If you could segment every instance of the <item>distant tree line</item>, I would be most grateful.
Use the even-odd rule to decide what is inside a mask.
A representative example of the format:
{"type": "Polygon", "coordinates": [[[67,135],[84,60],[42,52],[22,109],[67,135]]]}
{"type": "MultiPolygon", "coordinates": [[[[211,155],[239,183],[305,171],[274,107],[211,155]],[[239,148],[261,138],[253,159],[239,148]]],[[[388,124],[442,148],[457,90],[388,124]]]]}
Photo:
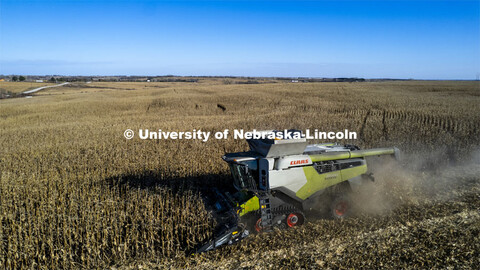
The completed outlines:
{"type": "Polygon", "coordinates": [[[19,82],[24,81],[27,79],[23,76],[18,76],[20,77],[14,76],[10,79],[15,82],[17,81],[21,81],[19,82]]]}
{"type": "Polygon", "coordinates": [[[375,81],[392,80],[390,79],[368,79],[352,77],[328,78],[296,77],[260,77],[210,76],[176,76],[172,75],[164,76],[126,76],[122,75],[104,76],[67,76],[55,75],[39,76],[31,75],[27,76],[15,75],[10,76],[0,76],[0,78],[10,79],[12,81],[16,82],[39,80],[55,83],[60,82],[87,82],[91,81],[110,82],[180,82],[193,83],[198,82],[200,78],[211,79],[217,78],[219,79],[223,79],[224,84],[252,84],[283,81],[308,82],[354,82],[375,81]]]}

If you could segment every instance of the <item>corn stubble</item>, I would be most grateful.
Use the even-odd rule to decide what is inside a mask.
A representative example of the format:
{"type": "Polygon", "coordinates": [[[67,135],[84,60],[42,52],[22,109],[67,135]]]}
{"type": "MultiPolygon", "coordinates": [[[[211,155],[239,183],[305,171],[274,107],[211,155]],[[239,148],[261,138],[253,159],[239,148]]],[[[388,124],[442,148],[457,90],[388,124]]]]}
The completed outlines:
{"type": "Polygon", "coordinates": [[[145,267],[252,268],[386,267],[471,266],[479,264],[478,173],[465,176],[466,167],[447,177],[439,168],[472,162],[480,133],[478,82],[390,82],[368,83],[309,83],[301,84],[273,83],[249,85],[224,84],[220,81],[205,80],[198,83],[109,83],[75,84],[38,93],[35,98],[2,100],[0,108],[0,268],[14,269],[33,268],[101,268],[113,266],[145,267]],[[220,158],[223,152],[245,151],[247,143],[231,139],[203,142],[191,140],[125,140],[123,132],[127,127],[137,132],[141,128],[183,131],[197,130],[210,131],[286,128],[356,131],[361,138],[340,143],[354,143],[364,148],[397,145],[409,158],[409,166],[421,172],[412,176],[401,173],[392,178],[391,170],[378,172],[390,181],[377,180],[375,192],[381,200],[370,202],[372,206],[388,205],[375,213],[364,210],[356,217],[341,222],[317,220],[295,229],[254,236],[239,244],[206,254],[191,256],[185,255],[197,244],[212,236],[212,220],[202,201],[202,189],[226,184],[228,171],[220,158]],[[440,187],[437,179],[447,179],[440,187]]]}

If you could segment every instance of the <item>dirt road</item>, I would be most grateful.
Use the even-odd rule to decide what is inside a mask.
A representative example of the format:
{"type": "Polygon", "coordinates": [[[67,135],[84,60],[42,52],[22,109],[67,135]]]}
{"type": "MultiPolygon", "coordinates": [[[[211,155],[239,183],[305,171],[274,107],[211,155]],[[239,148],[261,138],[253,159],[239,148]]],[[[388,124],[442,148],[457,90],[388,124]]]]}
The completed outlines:
{"type": "Polygon", "coordinates": [[[68,82],[66,82],[64,83],[51,86],[45,86],[41,87],[26,91],[25,91],[21,93],[25,95],[27,94],[31,94],[47,88],[58,87],[68,84],[70,83],[68,82]]]}

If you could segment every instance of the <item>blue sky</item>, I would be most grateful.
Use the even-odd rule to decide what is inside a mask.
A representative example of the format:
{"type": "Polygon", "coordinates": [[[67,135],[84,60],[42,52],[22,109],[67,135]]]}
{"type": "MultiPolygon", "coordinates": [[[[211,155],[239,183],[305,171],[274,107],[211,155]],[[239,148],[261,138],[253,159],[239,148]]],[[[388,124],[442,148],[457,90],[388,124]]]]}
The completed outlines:
{"type": "Polygon", "coordinates": [[[0,0],[0,74],[121,75],[210,75],[338,77],[444,79],[475,79],[480,70],[480,1],[247,1],[22,1],[0,0]]]}

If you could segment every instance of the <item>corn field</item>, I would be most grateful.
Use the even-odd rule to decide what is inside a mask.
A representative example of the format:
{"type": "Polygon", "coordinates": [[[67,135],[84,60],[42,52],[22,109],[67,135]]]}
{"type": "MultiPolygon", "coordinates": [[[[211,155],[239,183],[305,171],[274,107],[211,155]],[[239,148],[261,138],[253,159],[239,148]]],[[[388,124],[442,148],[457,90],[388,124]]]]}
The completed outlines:
{"type": "MultiPolygon", "coordinates": [[[[227,129],[313,129],[338,131],[346,129],[358,132],[359,139],[338,142],[355,144],[363,148],[398,146],[406,156],[415,156],[419,159],[418,170],[424,170],[469,162],[479,149],[480,127],[480,86],[478,82],[443,82],[425,81],[341,83],[295,83],[225,84],[221,80],[205,79],[195,83],[109,83],[73,84],[40,92],[30,99],[19,98],[0,100],[0,269],[53,269],[102,268],[137,264],[142,261],[162,264],[180,258],[186,262],[178,267],[201,267],[201,261],[222,262],[222,253],[216,251],[209,255],[188,257],[189,250],[212,236],[213,222],[203,203],[202,190],[228,183],[228,170],[220,157],[226,152],[244,151],[248,148],[246,142],[232,139],[202,142],[197,140],[127,140],[122,136],[125,129],[140,130],[189,131],[193,129],[215,132],[227,129]]],[[[294,236],[292,231],[276,232],[300,241],[313,230],[319,232],[320,225],[331,230],[331,235],[341,234],[333,221],[318,221],[298,230],[302,233],[294,236]]],[[[255,253],[243,243],[238,247],[228,247],[224,254],[236,255],[236,250],[244,256],[255,253]]],[[[338,225],[354,237],[353,229],[367,221],[353,220],[338,225]]],[[[399,209],[399,215],[422,228],[427,225],[411,218],[406,209],[399,209]]],[[[253,250],[269,250],[273,246],[253,241],[253,250]]],[[[318,267],[339,267],[327,259],[318,262],[318,267]]],[[[285,267],[302,267],[302,261],[287,261],[285,267]]],[[[381,229],[381,224],[396,225],[381,218],[374,226],[381,229]]],[[[370,236],[365,236],[363,244],[374,245],[370,236]]],[[[240,264],[229,264],[228,268],[240,268],[240,264]]],[[[472,207],[479,206],[471,200],[472,207]]]]}

